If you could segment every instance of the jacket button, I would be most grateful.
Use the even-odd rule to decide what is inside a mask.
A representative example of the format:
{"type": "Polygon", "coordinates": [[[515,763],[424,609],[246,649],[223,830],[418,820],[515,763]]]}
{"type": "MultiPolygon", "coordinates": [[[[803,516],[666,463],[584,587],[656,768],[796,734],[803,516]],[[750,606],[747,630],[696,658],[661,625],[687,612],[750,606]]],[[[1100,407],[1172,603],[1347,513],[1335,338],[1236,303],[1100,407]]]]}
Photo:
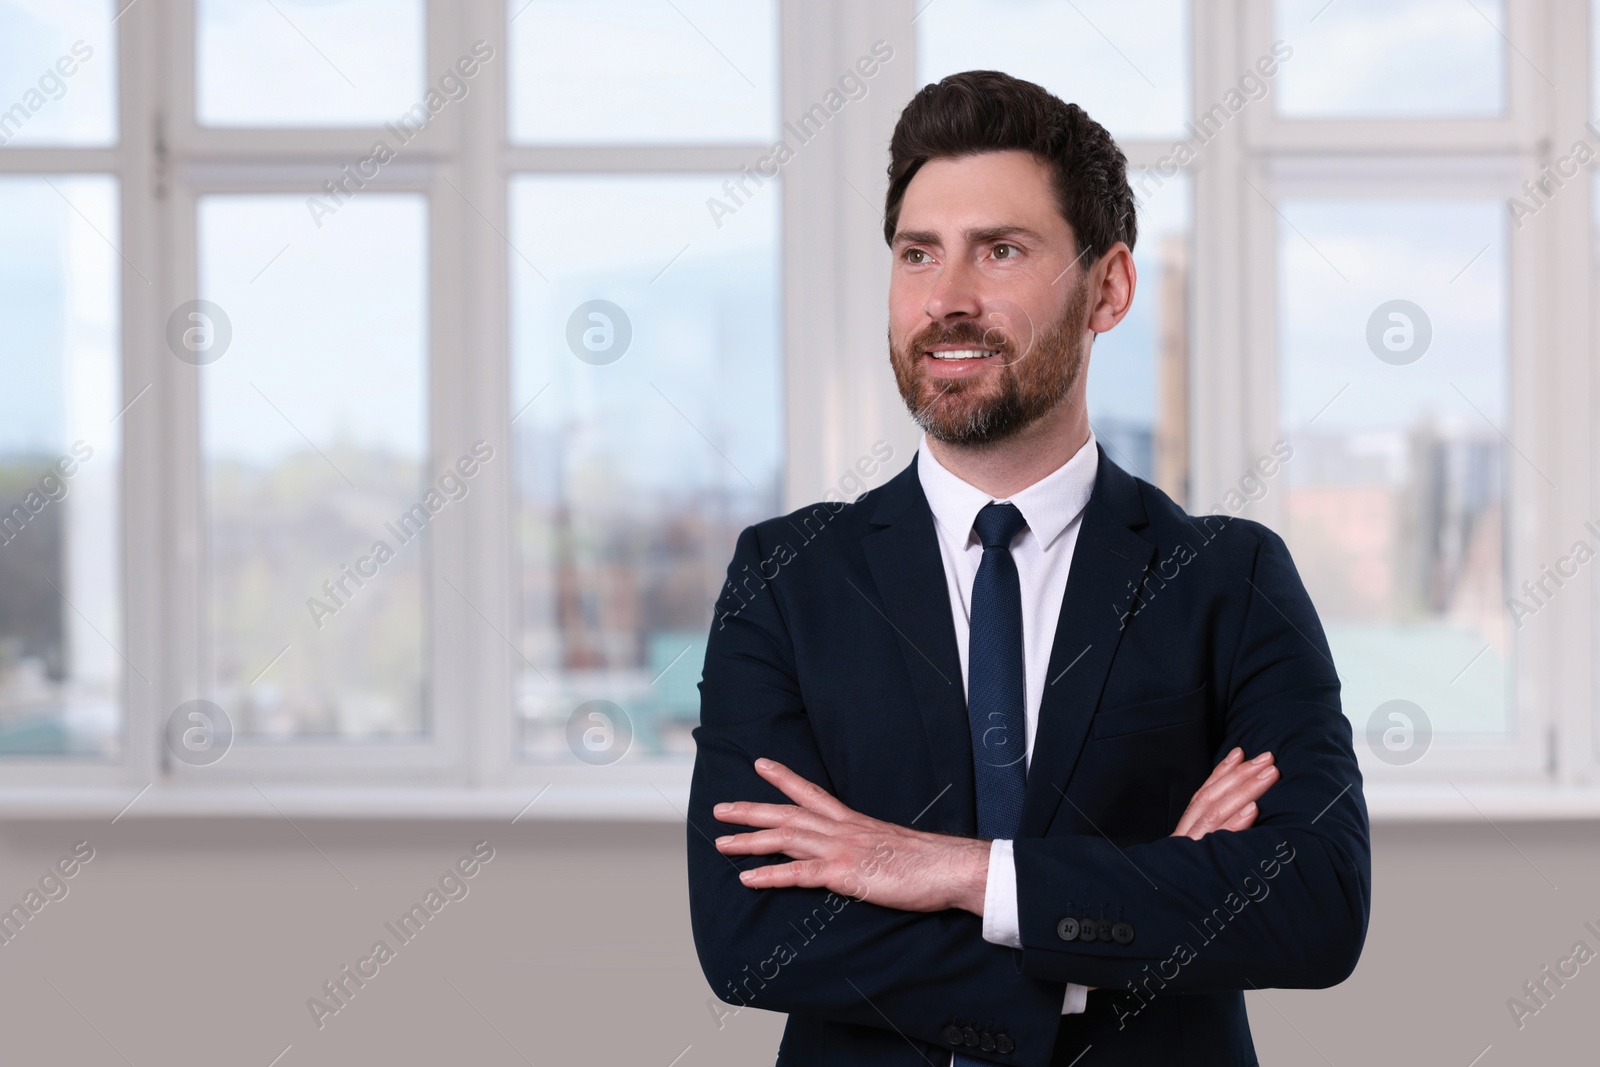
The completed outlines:
{"type": "Polygon", "coordinates": [[[1114,924],[1112,920],[1108,919],[1099,919],[1096,925],[1096,934],[1097,940],[1109,942],[1113,940],[1113,932],[1114,924]]]}
{"type": "Polygon", "coordinates": [[[996,1051],[1001,1054],[1008,1054],[1014,1051],[1015,1046],[1008,1034],[1002,1033],[995,1038],[996,1051]]]}
{"type": "Polygon", "coordinates": [[[1076,918],[1067,917],[1059,920],[1056,930],[1061,940],[1070,942],[1078,939],[1080,923],[1076,918]]]}
{"type": "Polygon", "coordinates": [[[1118,945],[1126,945],[1132,942],[1134,938],[1134,928],[1128,922],[1118,922],[1112,926],[1111,933],[1112,938],[1118,945]]]}
{"type": "Polygon", "coordinates": [[[980,1047],[983,1051],[992,1052],[996,1050],[996,1044],[995,1040],[991,1034],[986,1031],[980,1035],[980,1047]]]}
{"type": "Polygon", "coordinates": [[[979,1042],[978,1034],[975,1029],[969,1026],[964,1028],[962,1033],[963,1037],[963,1043],[970,1047],[976,1047],[979,1042]]]}
{"type": "Polygon", "coordinates": [[[942,1033],[945,1041],[953,1046],[962,1044],[963,1040],[963,1036],[961,1028],[952,1024],[945,1027],[942,1033]]]}
{"type": "Polygon", "coordinates": [[[1097,940],[1097,925],[1096,920],[1089,918],[1085,918],[1080,921],[1079,939],[1085,942],[1092,942],[1097,940]]]}

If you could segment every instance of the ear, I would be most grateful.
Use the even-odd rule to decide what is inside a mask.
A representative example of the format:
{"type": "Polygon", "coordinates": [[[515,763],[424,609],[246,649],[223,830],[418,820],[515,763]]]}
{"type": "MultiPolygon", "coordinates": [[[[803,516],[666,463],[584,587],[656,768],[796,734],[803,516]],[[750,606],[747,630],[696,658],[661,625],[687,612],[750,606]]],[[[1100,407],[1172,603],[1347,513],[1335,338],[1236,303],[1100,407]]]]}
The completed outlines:
{"type": "Polygon", "coordinates": [[[1102,255],[1091,270],[1087,283],[1090,287],[1090,304],[1087,328],[1097,334],[1109,331],[1123,319],[1131,307],[1136,287],[1136,270],[1131,251],[1125,243],[1117,241],[1102,255]]]}

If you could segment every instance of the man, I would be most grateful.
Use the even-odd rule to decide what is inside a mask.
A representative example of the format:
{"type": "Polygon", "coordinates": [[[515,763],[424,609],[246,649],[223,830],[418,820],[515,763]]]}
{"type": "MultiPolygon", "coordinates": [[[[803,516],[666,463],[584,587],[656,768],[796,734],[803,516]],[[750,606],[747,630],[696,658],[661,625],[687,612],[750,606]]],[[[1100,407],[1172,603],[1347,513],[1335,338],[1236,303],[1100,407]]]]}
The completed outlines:
{"type": "Polygon", "coordinates": [[[912,465],[856,502],[820,505],[743,530],[710,629],[687,832],[692,926],[704,974],[722,1002],[789,1013],[778,1063],[799,1065],[1026,1064],[1255,1064],[1242,990],[1259,987],[1327,988],[1351,974],[1364,940],[1371,896],[1368,826],[1351,736],[1324,633],[1281,537],[1251,520],[1189,516],[1157,488],[1119,469],[1093,439],[1083,402],[1090,343],[1126,315],[1134,294],[1135,213],[1123,155],[1100,125],[1030,82],[979,70],[926,86],[904,110],[892,138],[885,229],[892,253],[889,342],[898,388],[925,434],[912,465]]]}

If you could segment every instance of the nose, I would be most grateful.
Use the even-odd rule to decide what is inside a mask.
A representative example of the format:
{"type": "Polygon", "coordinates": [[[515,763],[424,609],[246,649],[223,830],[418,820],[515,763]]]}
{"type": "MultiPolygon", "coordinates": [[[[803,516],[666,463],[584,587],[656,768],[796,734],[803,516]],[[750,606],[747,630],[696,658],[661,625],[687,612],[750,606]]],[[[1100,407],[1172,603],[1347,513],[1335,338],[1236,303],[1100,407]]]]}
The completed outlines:
{"type": "Polygon", "coordinates": [[[925,305],[925,310],[931,320],[974,319],[979,314],[980,306],[975,269],[962,257],[951,257],[939,271],[925,305]]]}

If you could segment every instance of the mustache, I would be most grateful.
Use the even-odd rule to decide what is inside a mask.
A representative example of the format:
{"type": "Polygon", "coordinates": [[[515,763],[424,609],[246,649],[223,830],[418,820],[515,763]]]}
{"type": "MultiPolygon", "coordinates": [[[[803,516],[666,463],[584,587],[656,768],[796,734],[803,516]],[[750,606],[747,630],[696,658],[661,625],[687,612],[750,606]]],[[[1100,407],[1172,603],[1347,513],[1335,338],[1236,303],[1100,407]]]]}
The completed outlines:
{"type": "Polygon", "coordinates": [[[918,333],[912,340],[910,348],[915,353],[930,347],[940,345],[966,345],[974,348],[1010,350],[1012,340],[1007,331],[998,326],[983,327],[974,322],[962,321],[946,327],[933,325],[918,333]]]}
{"type": "Polygon", "coordinates": [[[1032,320],[1023,309],[1004,301],[1005,305],[987,311],[980,319],[963,319],[948,323],[934,322],[927,325],[912,338],[908,346],[908,354],[914,354],[931,347],[945,345],[995,350],[1008,357],[1007,363],[1019,362],[1033,346],[1036,331],[1032,320]]]}

